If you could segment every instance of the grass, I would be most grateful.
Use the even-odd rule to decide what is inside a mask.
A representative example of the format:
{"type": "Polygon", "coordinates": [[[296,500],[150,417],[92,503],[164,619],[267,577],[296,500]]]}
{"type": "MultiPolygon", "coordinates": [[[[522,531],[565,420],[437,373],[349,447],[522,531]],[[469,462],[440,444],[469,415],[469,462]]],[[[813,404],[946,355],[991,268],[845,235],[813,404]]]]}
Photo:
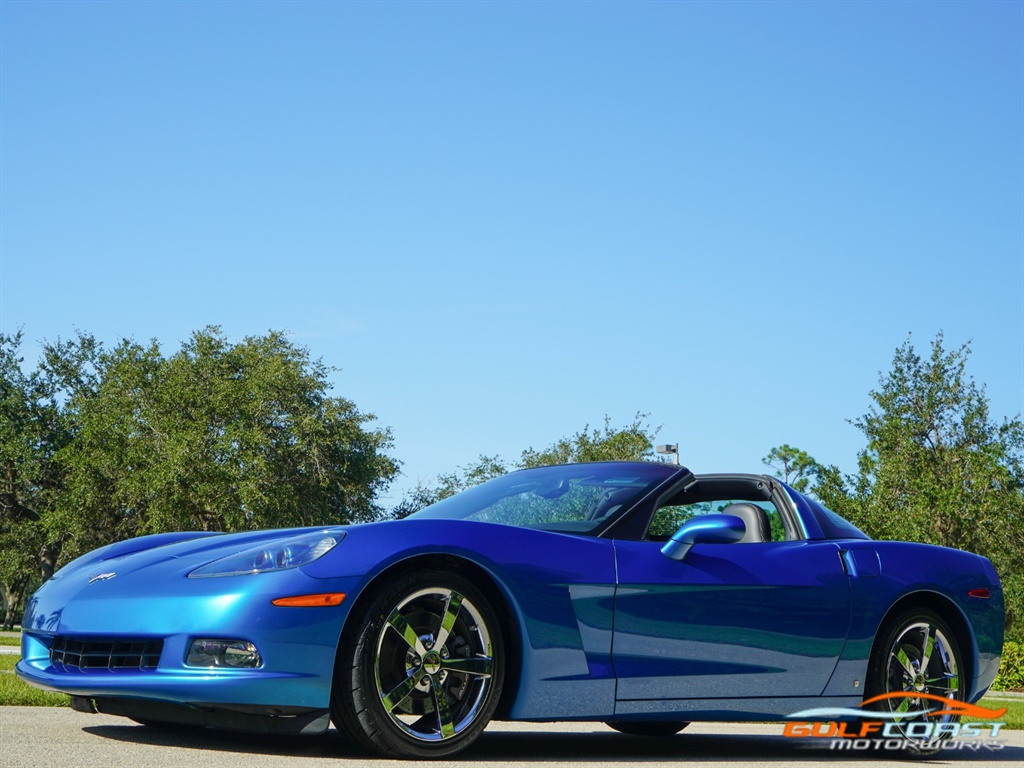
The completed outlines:
{"type": "Polygon", "coordinates": [[[20,657],[12,654],[0,654],[0,706],[33,706],[56,707],[69,706],[71,700],[67,695],[48,692],[37,689],[25,683],[14,674],[14,668],[20,657]]]}
{"type": "Polygon", "coordinates": [[[6,635],[0,635],[0,645],[5,646],[21,646],[21,639],[20,635],[16,636],[6,635]]]}
{"type": "Polygon", "coordinates": [[[69,706],[70,698],[66,695],[47,692],[37,689],[26,684],[12,673],[6,672],[0,672],[0,706],[27,706],[58,707],[69,706]]]}
{"type": "MultiPolygon", "coordinates": [[[[1007,723],[1005,729],[1020,730],[1024,729],[1024,700],[1004,700],[984,698],[979,702],[980,706],[990,709],[996,710],[1006,707],[1008,712],[995,720],[1007,723]]],[[[982,718],[968,718],[964,717],[963,722],[988,722],[982,718]]]]}

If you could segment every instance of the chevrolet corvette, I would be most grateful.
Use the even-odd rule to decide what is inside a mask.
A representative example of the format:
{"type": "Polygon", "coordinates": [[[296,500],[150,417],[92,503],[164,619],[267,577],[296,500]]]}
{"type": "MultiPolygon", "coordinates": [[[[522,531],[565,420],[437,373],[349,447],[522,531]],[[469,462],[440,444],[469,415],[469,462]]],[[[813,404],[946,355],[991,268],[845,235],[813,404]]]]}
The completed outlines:
{"type": "Polygon", "coordinates": [[[626,734],[667,737],[694,721],[782,721],[795,712],[876,702],[879,716],[907,725],[928,718],[927,700],[976,703],[994,681],[999,665],[1005,619],[1000,581],[991,563],[980,555],[922,544],[873,540],[844,519],[774,477],[746,474],[696,474],[667,463],[611,462],[525,469],[481,484],[398,521],[224,534],[197,532],[164,533],[114,543],[73,560],[44,584],[26,606],[19,676],[33,686],[69,694],[75,710],[124,716],[147,726],[208,727],[269,733],[317,734],[333,726],[367,751],[383,756],[437,758],[464,750],[494,720],[602,722],[626,734]]]}

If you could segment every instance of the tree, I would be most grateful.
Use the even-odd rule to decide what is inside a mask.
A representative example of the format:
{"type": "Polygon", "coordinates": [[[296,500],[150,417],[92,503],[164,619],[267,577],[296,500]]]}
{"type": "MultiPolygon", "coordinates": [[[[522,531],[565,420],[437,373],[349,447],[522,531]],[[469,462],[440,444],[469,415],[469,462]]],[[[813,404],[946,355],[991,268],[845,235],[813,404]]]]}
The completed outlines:
{"type": "Polygon", "coordinates": [[[397,473],[388,429],[373,428],[374,416],[360,412],[351,401],[329,395],[329,368],[276,331],[231,344],[215,326],[196,332],[176,353],[165,357],[156,341],[144,346],[128,339],[107,351],[90,336],[45,345],[42,364],[29,375],[22,372],[18,350],[22,337],[0,337],[0,574],[13,592],[21,582],[48,578],[59,564],[96,546],[137,535],[174,530],[219,531],[354,522],[378,516],[376,497],[397,473]]]}
{"type": "Polygon", "coordinates": [[[997,422],[991,416],[985,391],[965,372],[970,353],[969,344],[947,352],[941,332],[932,343],[929,357],[918,355],[909,338],[895,353],[891,371],[879,378],[879,388],[870,393],[873,403],[867,414],[852,422],[864,434],[868,445],[859,453],[857,473],[845,477],[835,465],[818,467],[813,492],[828,506],[876,538],[914,540],[978,552],[992,559],[1003,582],[1011,624],[1024,616],[1024,426],[1018,417],[997,422]]]}
{"type": "Polygon", "coordinates": [[[372,518],[376,512],[374,497],[398,470],[394,462],[382,452],[390,446],[390,433],[363,429],[374,416],[360,413],[348,399],[327,396],[329,369],[277,332],[231,344],[214,328],[197,332],[176,354],[164,359],[155,344],[145,347],[127,341],[105,358],[105,376],[97,397],[84,403],[80,413],[84,433],[76,446],[75,464],[84,470],[76,475],[78,498],[94,497],[97,485],[114,489],[119,524],[130,534],[179,529],[226,530],[358,521],[372,518]]]}
{"type": "Polygon", "coordinates": [[[775,470],[775,476],[799,491],[805,492],[817,470],[817,463],[808,453],[787,444],[777,447],[773,447],[762,460],[763,465],[775,470]]]}
{"type": "Polygon", "coordinates": [[[420,483],[391,510],[388,517],[395,519],[404,517],[422,508],[468,488],[507,473],[512,470],[567,463],[620,460],[635,461],[656,459],[652,443],[660,428],[651,428],[645,421],[649,415],[637,413],[632,423],[620,428],[613,428],[606,414],[603,429],[591,429],[588,424],[580,431],[569,437],[563,437],[544,450],[538,451],[530,447],[522,452],[518,461],[511,466],[498,456],[480,456],[476,462],[453,472],[439,476],[437,486],[431,486],[420,483]]]}
{"type": "Polygon", "coordinates": [[[466,467],[438,476],[436,485],[429,485],[419,481],[415,488],[403,496],[399,503],[383,516],[387,519],[401,519],[425,507],[456,494],[465,489],[502,475],[510,471],[503,461],[497,456],[490,457],[481,455],[476,462],[466,467]]]}
{"type": "Polygon", "coordinates": [[[590,429],[589,425],[570,437],[561,439],[543,451],[536,451],[531,447],[522,452],[517,468],[524,468],[557,464],[618,460],[633,461],[651,460],[655,458],[653,442],[660,428],[651,428],[645,421],[649,414],[637,413],[631,423],[621,428],[612,428],[609,416],[605,416],[603,429],[590,429]]]}
{"type": "Polygon", "coordinates": [[[83,333],[75,343],[55,343],[46,347],[39,367],[26,375],[20,351],[23,337],[20,332],[14,335],[0,334],[0,556],[0,584],[9,594],[10,600],[3,626],[9,630],[14,620],[15,608],[22,604],[31,586],[51,574],[67,535],[55,525],[50,513],[63,504],[68,470],[65,452],[76,436],[76,427],[66,404],[71,393],[90,389],[97,375],[94,365],[97,352],[95,340],[83,333]]]}

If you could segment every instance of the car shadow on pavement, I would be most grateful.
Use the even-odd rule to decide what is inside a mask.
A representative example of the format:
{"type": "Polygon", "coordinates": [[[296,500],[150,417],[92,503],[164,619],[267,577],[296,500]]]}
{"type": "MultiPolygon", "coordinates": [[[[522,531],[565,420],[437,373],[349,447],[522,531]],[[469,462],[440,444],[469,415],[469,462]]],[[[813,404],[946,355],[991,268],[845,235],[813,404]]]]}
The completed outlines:
{"type": "Polygon", "coordinates": [[[85,726],[82,730],[93,736],[126,743],[196,750],[231,752],[242,754],[256,754],[272,756],[351,758],[365,758],[354,746],[350,745],[333,731],[325,735],[306,737],[243,733],[187,726],[147,726],[138,724],[85,726]]]}
{"type": "MultiPolygon", "coordinates": [[[[460,762],[500,762],[505,764],[543,762],[642,762],[658,760],[747,763],[776,759],[796,761],[860,762],[887,756],[873,749],[861,751],[828,749],[827,745],[811,747],[779,735],[763,734],[687,733],[665,738],[650,738],[603,732],[519,731],[493,729],[485,732],[476,743],[454,759],[460,762]]],[[[294,757],[349,759],[365,762],[374,761],[334,731],[320,736],[306,737],[244,734],[187,727],[153,727],[127,724],[84,727],[84,731],[98,737],[129,743],[176,748],[294,757]]],[[[934,759],[957,762],[1002,761],[1024,763],[1024,747],[1006,745],[1003,749],[990,749],[945,751],[934,759]]]]}

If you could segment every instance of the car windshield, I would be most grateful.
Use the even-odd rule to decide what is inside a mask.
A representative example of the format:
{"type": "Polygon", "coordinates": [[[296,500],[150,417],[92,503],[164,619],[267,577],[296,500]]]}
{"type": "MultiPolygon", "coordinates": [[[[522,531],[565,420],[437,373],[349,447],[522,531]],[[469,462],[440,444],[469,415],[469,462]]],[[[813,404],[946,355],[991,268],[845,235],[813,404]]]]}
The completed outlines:
{"type": "Polygon", "coordinates": [[[492,480],[431,505],[413,514],[409,518],[462,519],[572,533],[589,534],[679,470],[675,465],[636,462],[579,464],[544,467],[516,472],[492,480]]]}

